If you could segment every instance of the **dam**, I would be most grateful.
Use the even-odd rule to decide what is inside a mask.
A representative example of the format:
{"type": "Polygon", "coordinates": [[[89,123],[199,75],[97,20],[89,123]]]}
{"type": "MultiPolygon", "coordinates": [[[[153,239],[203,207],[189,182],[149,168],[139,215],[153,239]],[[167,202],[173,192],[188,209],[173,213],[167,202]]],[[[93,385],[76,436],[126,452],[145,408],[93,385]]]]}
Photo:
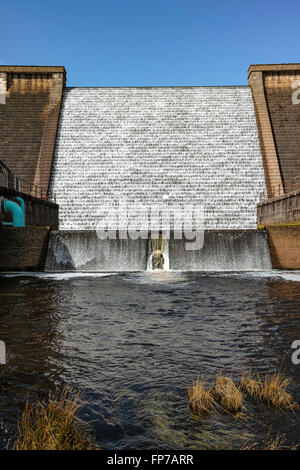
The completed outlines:
{"type": "Polygon", "coordinates": [[[273,429],[274,438],[282,434],[290,447],[300,441],[299,410],[281,412],[243,395],[243,419],[236,419],[221,409],[202,419],[188,408],[188,389],[198,377],[204,377],[209,391],[214,388],[219,373],[229,375],[238,387],[245,372],[255,371],[262,377],[284,369],[285,377],[294,377],[290,390],[296,402],[300,403],[300,369],[291,361],[293,344],[299,330],[300,233],[299,226],[299,108],[290,101],[293,81],[300,78],[300,64],[252,65],[248,72],[249,86],[215,87],[170,87],[86,88],[66,86],[66,70],[62,67],[0,66],[0,77],[5,96],[0,105],[1,158],[0,199],[0,337],[10,354],[0,394],[0,449],[6,449],[15,441],[27,397],[40,403],[58,390],[83,390],[80,420],[88,423],[100,449],[184,449],[242,449],[247,443],[265,448],[266,432],[273,429]],[[23,227],[15,226],[7,207],[19,209],[18,202],[25,202],[23,227]]]}
{"type": "MultiPolygon", "coordinates": [[[[32,197],[32,187],[40,188],[41,199],[48,199],[59,214],[58,224],[46,217],[42,222],[49,228],[39,246],[41,262],[21,265],[20,269],[43,269],[47,271],[142,271],[151,269],[154,251],[161,257],[163,269],[191,271],[245,271],[270,269],[274,267],[297,268],[300,261],[297,247],[299,230],[282,229],[289,240],[287,253],[282,232],[264,225],[277,221],[298,221],[299,182],[290,179],[300,171],[297,151],[299,136],[297,125],[298,109],[289,98],[295,82],[300,77],[299,64],[250,66],[248,73],[249,86],[121,87],[67,87],[65,67],[40,67],[0,66],[0,78],[5,97],[0,108],[0,118],[6,138],[2,146],[2,161],[20,181],[26,180],[32,197]],[[164,238],[164,250],[152,250],[152,238],[164,238]],[[202,240],[197,249],[187,248],[193,234],[202,240]],[[288,134],[293,141],[288,154],[284,146],[288,134]],[[157,213],[154,221],[149,219],[151,213],[157,213]],[[27,117],[26,125],[23,120],[24,109],[27,117]]],[[[10,263],[11,253],[23,246],[16,231],[12,237],[11,247],[5,254],[7,270],[15,269],[16,263],[10,263]]],[[[13,234],[2,229],[4,238],[13,234]]],[[[23,193],[12,197],[25,198],[23,193]]]]}

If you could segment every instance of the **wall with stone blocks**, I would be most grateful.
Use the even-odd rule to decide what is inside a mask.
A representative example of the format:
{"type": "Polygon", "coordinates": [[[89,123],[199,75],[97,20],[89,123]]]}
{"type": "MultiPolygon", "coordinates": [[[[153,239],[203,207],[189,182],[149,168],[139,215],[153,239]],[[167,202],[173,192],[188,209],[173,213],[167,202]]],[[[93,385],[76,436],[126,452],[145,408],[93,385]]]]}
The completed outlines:
{"type": "Polygon", "coordinates": [[[295,88],[293,88],[293,84],[298,80],[298,87],[300,90],[300,65],[299,71],[281,72],[270,72],[264,74],[264,82],[266,97],[278,155],[279,163],[281,170],[283,182],[300,175],[300,102],[297,104],[292,102],[292,96],[295,92],[295,88]]]}
{"type": "Polygon", "coordinates": [[[65,71],[63,67],[34,67],[4,66],[0,65],[1,96],[0,109],[0,158],[17,177],[40,186],[47,191],[49,182],[57,127],[59,116],[62,93],[65,80],[65,71]]]}
{"type": "Polygon", "coordinates": [[[300,175],[300,104],[299,100],[300,80],[300,64],[267,64],[265,65],[251,65],[248,74],[249,84],[252,90],[255,107],[264,165],[267,188],[270,197],[283,192],[283,187],[289,179],[300,175]]]}
{"type": "Polygon", "coordinates": [[[0,230],[0,271],[41,271],[44,269],[47,252],[49,235],[50,230],[44,227],[27,227],[23,228],[1,227],[0,230]]]}
{"type": "Polygon", "coordinates": [[[256,207],[260,193],[266,190],[255,114],[250,87],[160,87],[154,88],[65,88],[53,164],[51,191],[55,192],[60,209],[60,230],[94,230],[104,207],[117,208],[121,202],[131,206],[155,204],[160,208],[189,204],[204,206],[205,225],[206,229],[256,229],[256,207]]]}

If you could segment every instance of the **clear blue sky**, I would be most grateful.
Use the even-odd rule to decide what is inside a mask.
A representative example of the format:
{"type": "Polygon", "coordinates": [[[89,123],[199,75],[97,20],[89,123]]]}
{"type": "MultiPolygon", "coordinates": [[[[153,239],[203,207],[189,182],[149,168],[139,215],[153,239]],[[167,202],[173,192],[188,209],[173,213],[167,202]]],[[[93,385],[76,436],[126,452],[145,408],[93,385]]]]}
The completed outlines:
{"type": "Polygon", "coordinates": [[[7,65],[64,65],[67,70],[68,86],[223,85],[247,84],[247,68],[252,63],[300,62],[300,2],[293,0],[286,2],[274,0],[229,1],[175,0],[86,0],[82,1],[56,0],[16,0],[1,3],[1,34],[0,63],[7,65]]]}

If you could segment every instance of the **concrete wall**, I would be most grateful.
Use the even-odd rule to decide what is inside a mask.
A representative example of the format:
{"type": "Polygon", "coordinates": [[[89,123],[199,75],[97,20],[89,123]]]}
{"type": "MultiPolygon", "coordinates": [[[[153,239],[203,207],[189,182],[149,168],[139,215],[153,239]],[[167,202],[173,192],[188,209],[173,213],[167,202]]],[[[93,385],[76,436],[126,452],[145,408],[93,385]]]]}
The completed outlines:
{"type": "Polygon", "coordinates": [[[0,271],[40,271],[44,269],[47,251],[50,229],[43,227],[27,227],[23,228],[1,227],[0,230],[0,245],[1,249],[0,254],[0,271]]]}
{"type": "Polygon", "coordinates": [[[273,268],[278,269],[300,269],[300,225],[290,226],[286,225],[267,225],[267,229],[269,234],[269,242],[270,252],[273,268]]]}
{"type": "MultiPolygon", "coordinates": [[[[58,205],[46,200],[42,200],[31,196],[1,187],[0,188],[0,198],[6,198],[13,201],[16,196],[19,196],[23,198],[25,202],[25,207],[26,211],[25,216],[25,222],[26,226],[39,226],[50,227],[54,229],[58,228],[59,209],[58,205]]],[[[1,212],[1,205],[0,208],[0,220],[11,221],[11,216],[1,212]]]]}
{"type": "Polygon", "coordinates": [[[41,202],[37,200],[34,202],[33,198],[25,200],[26,208],[26,216],[25,220],[27,225],[32,226],[39,226],[50,227],[53,229],[58,229],[58,224],[59,210],[57,205],[43,201],[41,202]]]}
{"type": "Polygon", "coordinates": [[[275,198],[262,203],[258,203],[257,212],[258,225],[260,225],[290,223],[300,222],[300,190],[299,190],[292,193],[275,198]]]}

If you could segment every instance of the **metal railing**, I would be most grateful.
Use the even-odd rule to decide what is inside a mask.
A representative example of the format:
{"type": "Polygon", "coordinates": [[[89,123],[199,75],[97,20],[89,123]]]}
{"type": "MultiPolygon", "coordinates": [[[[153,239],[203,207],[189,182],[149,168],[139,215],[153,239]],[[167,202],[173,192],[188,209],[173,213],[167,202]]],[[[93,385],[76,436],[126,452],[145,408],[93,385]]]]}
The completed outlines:
{"type": "Polygon", "coordinates": [[[300,175],[285,181],[284,183],[271,186],[268,196],[266,193],[261,193],[260,196],[260,202],[264,202],[271,199],[292,193],[292,192],[300,190],[300,175]]]}
{"type": "Polygon", "coordinates": [[[295,191],[300,190],[300,175],[297,176],[288,180],[284,183],[284,188],[285,194],[295,191]]]}
{"type": "Polygon", "coordinates": [[[51,193],[39,186],[16,177],[0,160],[0,187],[4,187],[4,188],[12,190],[44,200],[46,200],[55,203],[56,201],[56,197],[54,193],[51,193]]]}

